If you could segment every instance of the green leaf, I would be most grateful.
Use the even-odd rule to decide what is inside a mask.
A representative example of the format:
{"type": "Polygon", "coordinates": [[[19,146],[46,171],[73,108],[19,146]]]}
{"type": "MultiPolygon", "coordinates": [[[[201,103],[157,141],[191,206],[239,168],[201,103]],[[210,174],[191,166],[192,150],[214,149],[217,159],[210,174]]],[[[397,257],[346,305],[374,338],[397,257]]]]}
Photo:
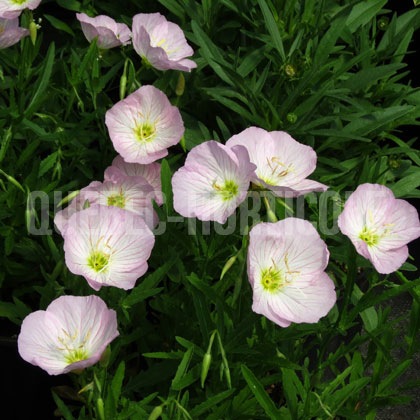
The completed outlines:
{"type": "Polygon", "coordinates": [[[401,376],[410,366],[412,362],[412,360],[404,360],[400,365],[393,369],[389,375],[384,379],[382,379],[378,387],[377,391],[377,395],[385,392],[389,388],[390,388],[397,378],[401,376]]]}
{"type": "Polygon", "coordinates": [[[183,358],[180,363],[177,370],[176,374],[173,380],[172,379],[171,387],[172,389],[176,389],[179,385],[181,380],[185,375],[187,371],[194,352],[194,347],[190,347],[184,354],[183,358]]]}
{"type": "Polygon", "coordinates": [[[75,420],[71,413],[71,412],[69,409],[60,398],[60,397],[53,392],[52,391],[53,398],[61,414],[64,418],[66,420],[75,420]]]}
{"type": "Polygon", "coordinates": [[[279,420],[279,412],[274,403],[269,396],[262,385],[249,368],[244,365],[241,365],[241,370],[244,377],[249,387],[260,405],[264,410],[267,415],[272,420],[279,420]]]}
{"type": "Polygon", "coordinates": [[[367,23],[377,15],[377,14],[387,2],[387,0],[368,0],[356,4],[353,8],[346,22],[346,25],[353,34],[360,26],[361,26],[367,23]]]}
{"type": "Polygon", "coordinates": [[[263,14],[264,19],[267,28],[270,34],[274,46],[279,53],[284,63],[286,62],[286,57],[282,40],[280,32],[276,22],[265,0],[257,0],[263,14]]]}
{"type": "Polygon", "coordinates": [[[48,170],[52,168],[56,161],[57,160],[58,152],[54,152],[47,157],[43,160],[42,160],[40,164],[38,173],[38,177],[42,177],[48,170]]]}
{"type": "Polygon", "coordinates": [[[414,190],[420,185],[420,169],[412,174],[400,180],[392,186],[390,187],[396,197],[400,198],[410,194],[414,190]]]}
{"type": "Polygon", "coordinates": [[[62,7],[66,9],[74,11],[79,12],[81,11],[82,7],[80,2],[75,0],[57,0],[57,3],[62,7]]]}
{"type": "Polygon", "coordinates": [[[164,200],[164,205],[163,203],[164,208],[167,218],[173,213],[173,195],[171,181],[172,177],[172,173],[167,160],[163,159],[161,163],[161,178],[162,192],[164,200]]]}
{"type": "Polygon", "coordinates": [[[287,369],[282,369],[282,384],[285,398],[293,419],[297,418],[298,408],[298,402],[296,389],[294,384],[293,377],[294,371],[287,369]]]}
{"type": "Polygon", "coordinates": [[[325,34],[319,43],[314,58],[314,67],[321,66],[328,57],[335,45],[335,44],[343,29],[344,23],[344,17],[340,17],[333,21],[329,29],[325,34]]]}
{"type": "Polygon", "coordinates": [[[26,119],[30,117],[36,109],[42,102],[44,93],[48,86],[50,79],[54,63],[55,51],[55,45],[52,41],[47,52],[45,63],[41,71],[38,79],[36,83],[35,93],[32,97],[32,99],[26,109],[25,114],[26,119]]]}
{"type": "Polygon", "coordinates": [[[123,360],[119,365],[113,379],[112,380],[111,384],[111,388],[114,399],[117,404],[119,399],[120,398],[122,386],[123,381],[125,372],[125,364],[123,360]]]}
{"type": "Polygon", "coordinates": [[[74,37],[75,35],[71,28],[64,22],[58,19],[53,16],[46,14],[42,15],[52,24],[52,26],[59,30],[66,32],[72,36],[74,37]]]}
{"type": "Polygon", "coordinates": [[[232,395],[235,391],[235,389],[230,389],[232,390],[227,390],[208,398],[202,403],[196,406],[191,410],[190,409],[190,413],[193,418],[197,418],[213,407],[232,395]]]}

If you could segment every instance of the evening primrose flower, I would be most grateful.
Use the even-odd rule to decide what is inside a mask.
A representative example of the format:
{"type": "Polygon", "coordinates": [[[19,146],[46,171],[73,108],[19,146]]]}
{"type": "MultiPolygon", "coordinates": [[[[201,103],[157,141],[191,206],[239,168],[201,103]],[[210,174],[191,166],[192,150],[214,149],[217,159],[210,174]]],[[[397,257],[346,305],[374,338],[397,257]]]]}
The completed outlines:
{"type": "Polygon", "coordinates": [[[82,211],[73,214],[68,221],[64,234],[64,243],[65,259],[67,266],[72,273],[83,276],[94,290],[98,290],[103,286],[114,286],[127,290],[133,288],[137,279],[147,271],[147,261],[150,256],[155,240],[153,234],[141,217],[129,211],[124,210],[116,206],[108,206],[94,205],[82,211]]]}
{"type": "Polygon", "coordinates": [[[148,164],[166,156],[168,152],[167,148],[176,144],[181,140],[184,132],[184,127],[180,112],[176,107],[171,105],[166,95],[154,86],[148,85],[140,88],[126,98],[115,104],[111,109],[106,112],[105,120],[113,146],[126,162],[133,163],[148,164]]]}
{"type": "Polygon", "coordinates": [[[246,198],[251,176],[254,174],[255,166],[250,161],[246,149],[240,145],[231,149],[215,141],[207,141],[193,148],[189,153],[183,166],[173,175],[172,183],[174,198],[174,209],[184,217],[195,217],[203,221],[213,220],[223,224],[239,205],[246,198]]]}
{"type": "Polygon", "coordinates": [[[143,177],[152,186],[155,196],[154,198],[158,205],[163,205],[163,199],[161,187],[161,165],[155,162],[145,165],[125,162],[121,156],[118,156],[113,159],[112,165],[105,170],[104,177],[105,181],[117,182],[120,178],[128,176],[130,177],[139,176],[143,177]]]}
{"type": "Polygon", "coordinates": [[[15,44],[20,41],[20,39],[28,35],[29,35],[29,30],[25,28],[19,27],[19,18],[10,19],[6,19],[0,18],[0,49],[7,48],[15,44]]]}
{"type": "Polygon", "coordinates": [[[159,220],[157,215],[153,208],[152,200],[155,196],[152,186],[148,183],[146,179],[140,176],[125,177],[120,176],[116,182],[108,181],[102,182],[94,181],[87,187],[83,189],[85,197],[88,199],[90,205],[97,204],[107,206],[115,206],[121,208],[139,215],[143,218],[149,228],[152,229],[156,226],[159,220]]]}
{"type": "Polygon", "coordinates": [[[133,46],[135,50],[143,59],[147,63],[159,70],[166,70],[171,69],[189,72],[198,65],[195,62],[185,58],[193,55],[194,51],[188,44],[180,27],[174,23],[167,21],[165,17],[159,13],[144,14],[140,13],[133,17],[133,46]]]}
{"type": "Polygon", "coordinates": [[[291,322],[300,323],[315,323],[329,312],[335,303],[336,299],[333,282],[324,271],[328,263],[329,255],[326,245],[310,222],[295,218],[287,218],[276,223],[261,223],[252,228],[250,235],[250,243],[248,253],[248,277],[253,290],[253,300],[252,311],[263,315],[275,323],[283,327],[289,326],[291,322]]]}
{"type": "Polygon", "coordinates": [[[338,219],[338,225],[342,233],[349,237],[359,254],[370,260],[379,273],[388,274],[395,271],[404,263],[408,256],[408,250],[407,243],[418,238],[420,234],[420,224],[417,210],[405,200],[396,199],[392,191],[383,185],[366,183],[359,186],[350,196],[346,202],[343,210],[338,219]]]}
{"type": "Polygon", "coordinates": [[[98,362],[109,343],[118,336],[116,312],[108,309],[104,301],[96,296],[63,296],[54,300],[45,311],[41,310],[29,314],[23,321],[18,339],[18,350],[21,357],[26,361],[45,370],[51,375],[57,375],[86,368],[98,362]]]}
{"type": "Polygon", "coordinates": [[[313,191],[324,191],[328,189],[326,185],[305,178],[315,170],[317,158],[315,151],[309,146],[304,145],[298,142],[285,132],[279,131],[266,132],[266,130],[256,127],[251,127],[234,136],[227,141],[226,146],[230,147],[241,145],[247,148],[251,162],[257,166],[256,175],[252,180],[255,185],[272,190],[275,195],[279,196],[290,195],[295,197],[313,191]]]}
{"type": "Polygon", "coordinates": [[[27,9],[33,10],[38,7],[42,0],[0,0],[0,18],[11,19],[17,18],[21,13],[24,9],[29,8],[27,9]]]}
{"type": "Polygon", "coordinates": [[[114,19],[104,15],[100,15],[92,18],[83,13],[77,13],[75,17],[80,21],[83,33],[90,43],[95,38],[97,38],[97,47],[104,49],[108,49],[131,43],[131,32],[127,25],[121,23],[117,23],[114,19]]]}

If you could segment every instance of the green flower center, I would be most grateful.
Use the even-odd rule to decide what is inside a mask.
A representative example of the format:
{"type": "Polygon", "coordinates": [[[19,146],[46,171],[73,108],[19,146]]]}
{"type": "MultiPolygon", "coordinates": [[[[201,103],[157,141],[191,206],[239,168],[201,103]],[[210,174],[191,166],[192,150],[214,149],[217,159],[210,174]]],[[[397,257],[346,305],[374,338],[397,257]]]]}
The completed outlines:
{"type": "Polygon", "coordinates": [[[138,141],[143,142],[148,142],[152,141],[156,133],[156,129],[155,125],[148,122],[138,125],[136,129],[135,128],[135,133],[138,141]]]}
{"type": "Polygon", "coordinates": [[[108,197],[108,201],[107,202],[108,206],[115,206],[119,207],[123,209],[125,208],[125,198],[123,193],[121,191],[119,194],[115,194],[108,197]]]}
{"type": "Polygon", "coordinates": [[[70,350],[68,355],[66,356],[65,357],[66,363],[71,364],[89,358],[88,354],[84,348],[79,348],[81,349],[70,350]]]}
{"type": "Polygon", "coordinates": [[[88,261],[88,266],[94,270],[96,272],[100,272],[106,269],[107,266],[109,262],[109,256],[106,254],[100,251],[93,251],[89,257],[87,263],[88,261]]]}
{"type": "Polygon", "coordinates": [[[11,2],[18,5],[22,5],[22,4],[26,3],[27,0],[11,0],[11,2]]]}
{"type": "Polygon", "coordinates": [[[271,268],[262,270],[261,275],[261,283],[264,289],[265,290],[271,293],[275,293],[281,289],[286,283],[286,279],[282,276],[280,271],[269,267],[271,268]]]}
{"type": "Polygon", "coordinates": [[[373,246],[377,244],[379,239],[379,235],[376,234],[374,229],[369,229],[365,226],[362,231],[359,235],[359,238],[365,242],[368,246],[373,246]]]}
{"type": "Polygon", "coordinates": [[[231,180],[227,180],[222,186],[219,186],[215,181],[213,184],[213,188],[219,192],[223,199],[224,200],[230,200],[235,197],[238,193],[238,184],[231,180]]]}

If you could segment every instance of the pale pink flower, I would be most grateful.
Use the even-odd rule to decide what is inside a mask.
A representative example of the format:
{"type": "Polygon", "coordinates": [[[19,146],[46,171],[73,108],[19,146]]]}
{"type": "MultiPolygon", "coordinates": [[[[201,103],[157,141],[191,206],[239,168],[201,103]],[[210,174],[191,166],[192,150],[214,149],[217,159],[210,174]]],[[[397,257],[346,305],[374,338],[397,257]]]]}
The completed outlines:
{"type": "Polygon", "coordinates": [[[133,17],[133,46],[136,52],[148,63],[159,70],[165,70],[172,69],[189,72],[198,65],[195,62],[185,58],[193,55],[194,51],[188,44],[180,27],[172,22],[168,22],[164,16],[159,13],[152,13],[150,14],[138,14],[133,17]]]}
{"type": "Polygon", "coordinates": [[[116,312],[108,309],[104,301],[96,296],[63,296],[54,300],[45,311],[41,310],[29,314],[23,321],[18,339],[18,350],[21,357],[26,361],[45,370],[52,376],[86,368],[98,362],[109,343],[118,336],[116,312]]]}
{"type": "Polygon", "coordinates": [[[138,176],[144,177],[148,183],[152,186],[155,196],[155,200],[159,206],[163,204],[163,198],[161,188],[161,165],[155,162],[145,165],[125,162],[123,158],[119,155],[114,158],[111,166],[106,169],[104,175],[105,181],[119,182],[117,181],[122,177],[131,176],[129,177],[138,176]]]}
{"type": "Polygon", "coordinates": [[[257,166],[256,175],[252,180],[253,184],[272,190],[276,196],[298,196],[313,191],[324,191],[328,189],[327,186],[316,181],[306,179],[316,168],[317,157],[315,151],[309,146],[304,145],[298,142],[285,132],[281,131],[277,131],[267,132],[266,130],[256,127],[251,127],[234,136],[227,141],[226,146],[230,147],[241,145],[247,148],[251,162],[257,166]]]}
{"type": "Polygon", "coordinates": [[[97,47],[104,49],[108,49],[129,44],[131,41],[131,32],[127,25],[121,23],[117,23],[114,19],[104,15],[100,15],[92,18],[83,13],[77,13],[75,17],[80,21],[83,33],[90,43],[94,38],[97,38],[97,47]]]}
{"type": "Polygon", "coordinates": [[[29,35],[29,30],[25,28],[19,27],[19,18],[10,19],[6,19],[0,18],[0,49],[7,48],[15,44],[20,41],[20,39],[28,35],[29,35]]]}
{"type": "Polygon", "coordinates": [[[153,229],[159,221],[158,217],[153,208],[152,200],[155,196],[152,186],[142,176],[120,176],[116,182],[108,181],[102,182],[94,181],[87,187],[83,189],[84,195],[91,206],[96,204],[106,206],[115,206],[121,208],[139,215],[143,218],[149,228],[153,229]]]}
{"type": "Polygon", "coordinates": [[[207,141],[193,148],[189,153],[183,166],[173,175],[172,183],[174,198],[174,209],[184,217],[195,217],[203,221],[213,220],[223,224],[239,205],[246,198],[251,178],[256,167],[249,160],[248,153],[244,147],[238,146],[231,149],[215,141],[207,141]]]}
{"type": "Polygon", "coordinates": [[[338,219],[338,225],[342,233],[349,237],[359,254],[370,260],[379,273],[388,274],[395,271],[404,263],[408,256],[408,248],[405,244],[420,237],[420,224],[417,210],[405,200],[396,199],[392,191],[383,185],[366,183],[359,186],[350,196],[346,202],[343,210],[338,219]]]}
{"type": "Polygon", "coordinates": [[[248,277],[253,290],[253,300],[252,311],[265,316],[275,323],[283,327],[288,327],[292,323],[317,323],[319,319],[327,314],[336,302],[336,296],[333,282],[324,271],[328,263],[329,255],[326,245],[310,222],[295,218],[288,218],[275,223],[260,223],[251,229],[248,255],[248,277]]]}
{"type": "Polygon", "coordinates": [[[166,156],[168,152],[167,148],[176,144],[181,140],[184,132],[184,127],[180,112],[176,107],[171,105],[165,94],[153,86],[147,85],[142,87],[124,99],[115,104],[111,109],[106,112],[105,121],[115,149],[123,158],[127,162],[133,163],[148,164],[166,156]]]}
{"type": "Polygon", "coordinates": [[[107,206],[95,205],[72,215],[68,221],[64,234],[64,243],[65,259],[67,266],[72,273],[84,276],[88,283],[93,289],[98,290],[103,286],[114,286],[127,290],[133,288],[137,279],[147,271],[147,261],[154,245],[154,235],[144,222],[143,218],[138,215],[115,206],[107,206]]]}
{"type": "Polygon", "coordinates": [[[29,8],[27,9],[33,10],[38,7],[42,0],[0,0],[0,18],[11,19],[17,18],[21,13],[24,9],[29,8]]]}

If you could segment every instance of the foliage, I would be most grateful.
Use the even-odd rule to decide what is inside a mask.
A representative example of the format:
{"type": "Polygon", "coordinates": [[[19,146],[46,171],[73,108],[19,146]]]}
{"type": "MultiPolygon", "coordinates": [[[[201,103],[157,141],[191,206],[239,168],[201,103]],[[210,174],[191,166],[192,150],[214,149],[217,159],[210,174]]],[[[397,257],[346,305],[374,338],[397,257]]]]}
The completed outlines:
{"type": "MultiPolygon", "coordinates": [[[[28,37],[15,47],[0,51],[0,267],[0,315],[19,325],[28,312],[44,308],[61,294],[87,295],[93,293],[83,278],[72,275],[65,267],[61,235],[28,235],[29,226],[53,230],[53,217],[61,198],[101,177],[115,155],[104,122],[104,112],[119,100],[120,80],[125,70],[127,95],[146,83],[156,85],[180,108],[186,128],[185,149],[176,145],[162,165],[162,189],[168,199],[159,213],[161,222],[167,221],[165,234],[157,236],[148,271],[131,292],[105,287],[98,293],[118,314],[120,337],[113,342],[108,368],[99,365],[74,378],[74,390],[53,394],[63,419],[135,419],[144,418],[183,419],[302,419],[319,418],[374,419],[378,407],[409,402],[403,391],[420,386],[418,382],[401,384],[398,380],[419,350],[420,280],[410,275],[417,268],[408,262],[394,275],[379,275],[339,232],[323,236],[331,253],[328,273],[335,280],[338,300],[331,313],[317,324],[295,324],[283,329],[251,311],[252,298],[246,272],[247,236],[237,228],[231,236],[217,235],[213,226],[195,221],[170,222],[175,215],[171,200],[171,174],[182,164],[187,150],[208,139],[223,141],[251,125],[289,132],[294,138],[313,147],[319,155],[315,178],[338,193],[333,197],[309,195],[305,200],[305,218],[334,227],[346,192],[365,182],[387,184],[399,198],[420,198],[420,155],[415,146],[416,139],[405,136],[408,125],[420,125],[420,91],[407,83],[408,70],[404,60],[414,33],[420,26],[420,8],[399,15],[386,8],[386,0],[353,1],[231,0],[159,0],[159,4],[134,0],[107,2],[59,0],[42,4],[33,14],[44,19],[34,46],[28,37]],[[160,72],[144,66],[131,47],[102,51],[85,40],[73,13],[77,11],[105,14],[128,24],[135,13],[161,11],[169,20],[179,23],[194,48],[198,69],[185,76],[185,93],[176,96],[179,71],[160,72]],[[390,319],[390,299],[407,292],[412,304],[406,319],[390,319]],[[204,354],[210,354],[207,378],[201,379],[204,354]],[[46,192],[48,199],[33,199],[33,191],[46,192]],[[395,361],[393,348],[401,350],[403,357],[395,361]],[[229,260],[229,270],[222,269],[229,260]]],[[[275,211],[280,219],[291,212],[277,199],[275,211]]],[[[23,24],[28,24],[30,14],[23,14],[23,24]]]]}

